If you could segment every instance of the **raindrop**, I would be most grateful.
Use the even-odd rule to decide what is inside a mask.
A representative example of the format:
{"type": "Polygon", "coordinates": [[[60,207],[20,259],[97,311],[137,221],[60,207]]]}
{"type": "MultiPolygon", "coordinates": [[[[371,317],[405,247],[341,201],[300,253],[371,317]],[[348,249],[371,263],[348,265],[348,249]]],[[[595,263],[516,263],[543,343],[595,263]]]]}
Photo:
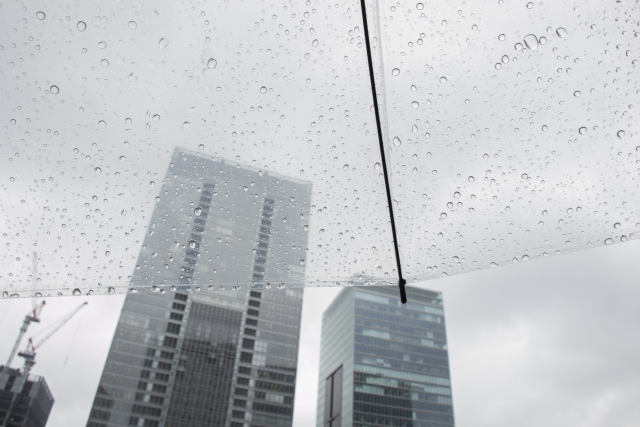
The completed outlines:
{"type": "Polygon", "coordinates": [[[607,245],[610,245],[614,243],[613,239],[609,238],[608,238],[603,242],[607,245]]]}
{"type": "Polygon", "coordinates": [[[263,94],[267,92],[267,88],[264,86],[263,86],[260,88],[260,92],[263,94]]]}
{"type": "Polygon", "coordinates": [[[105,128],[106,126],[106,122],[102,120],[101,119],[98,123],[99,127],[101,128],[105,128]]]}
{"type": "Polygon", "coordinates": [[[50,92],[53,94],[57,94],[59,93],[59,89],[56,85],[52,85],[50,88],[50,92]]]}
{"type": "Polygon", "coordinates": [[[524,172],[521,176],[522,179],[527,179],[528,177],[529,176],[525,173],[524,172]]]}
{"type": "Polygon", "coordinates": [[[579,91],[574,91],[574,97],[579,97],[581,96],[581,92],[579,91]]]}
{"type": "Polygon", "coordinates": [[[556,29],[556,33],[558,36],[558,37],[562,38],[566,37],[567,33],[566,29],[562,28],[564,27],[560,27],[556,29]]]}
{"type": "Polygon", "coordinates": [[[126,161],[126,157],[124,156],[120,156],[118,160],[120,161],[118,162],[124,162],[126,161]]]}
{"type": "Polygon", "coordinates": [[[501,58],[502,62],[502,63],[507,64],[509,62],[510,58],[506,55],[505,55],[501,58]]]}
{"type": "Polygon", "coordinates": [[[207,65],[208,69],[212,69],[216,67],[217,66],[217,62],[214,58],[210,58],[207,63],[207,65]]]}
{"type": "Polygon", "coordinates": [[[545,133],[548,129],[549,128],[545,125],[542,126],[542,131],[545,131],[545,133]]]}
{"type": "Polygon", "coordinates": [[[619,137],[620,139],[624,137],[625,135],[626,134],[624,130],[621,130],[617,132],[618,139],[619,137]]]}
{"type": "Polygon", "coordinates": [[[585,135],[587,132],[587,128],[585,127],[580,127],[579,130],[579,134],[581,135],[585,135]]]}
{"type": "Polygon", "coordinates": [[[522,257],[522,261],[527,261],[531,258],[527,255],[523,255],[522,257]]]}
{"type": "Polygon", "coordinates": [[[412,131],[415,133],[417,133],[418,129],[418,127],[414,124],[412,127],[412,131]]]}
{"type": "Polygon", "coordinates": [[[36,17],[40,20],[44,20],[46,16],[44,12],[40,11],[39,10],[36,14],[36,17]]]}
{"type": "Polygon", "coordinates": [[[469,176],[468,180],[471,184],[472,183],[475,181],[475,178],[472,176],[469,176]]]}
{"type": "Polygon", "coordinates": [[[113,287],[108,287],[108,294],[112,295],[115,294],[115,288],[113,287]]]}
{"type": "Polygon", "coordinates": [[[193,240],[189,241],[189,246],[191,249],[195,249],[197,245],[198,244],[194,241],[193,240]]]}
{"type": "Polygon", "coordinates": [[[489,159],[489,155],[488,154],[484,154],[483,157],[485,160],[488,159],[489,159]]]}
{"type": "Polygon", "coordinates": [[[162,38],[159,40],[159,45],[160,49],[163,49],[167,47],[169,43],[168,39],[162,38]]]}
{"type": "Polygon", "coordinates": [[[447,78],[443,76],[442,78],[441,76],[439,80],[441,84],[443,84],[447,83],[447,78]]]}
{"type": "Polygon", "coordinates": [[[392,75],[394,76],[398,76],[400,74],[400,70],[398,68],[394,68],[392,71],[392,75]]]}
{"type": "Polygon", "coordinates": [[[447,214],[444,212],[443,211],[440,215],[441,220],[442,219],[446,219],[447,218],[447,214]]]}
{"type": "Polygon", "coordinates": [[[150,181],[149,184],[152,188],[153,187],[155,186],[155,182],[154,181],[150,181]]]}
{"type": "Polygon", "coordinates": [[[160,116],[158,114],[154,114],[152,117],[152,119],[154,122],[158,122],[160,120],[160,116]]]}
{"type": "Polygon", "coordinates": [[[524,37],[524,42],[527,47],[531,50],[533,50],[537,49],[538,45],[538,40],[536,36],[532,34],[528,35],[524,37]]]}
{"type": "Polygon", "coordinates": [[[500,63],[496,63],[495,66],[496,69],[499,70],[502,68],[502,64],[500,63]]]}
{"type": "Polygon", "coordinates": [[[129,21],[128,26],[131,29],[136,29],[137,27],[137,23],[134,21],[129,21]]]}
{"type": "Polygon", "coordinates": [[[538,226],[539,227],[540,227],[544,226],[544,222],[543,221],[539,221],[538,226]]]}
{"type": "Polygon", "coordinates": [[[534,5],[533,2],[530,2],[526,4],[527,9],[532,9],[534,5]]]}
{"type": "Polygon", "coordinates": [[[504,41],[506,38],[505,34],[500,34],[498,37],[498,38],[500,41],[504,41]]]}
{"type": "Polygon", "coordinates": [[[72,295],[77,296],[81,295],[81,293],[80,289],[76,288],[72,291],[72,295]]]}
{"type": "Polygon", "coordinates": [[[417,3],[416,5],[416,9],[419,10],[423,10],[424,6],[424,4],[422,3],[417,3]]]}
{"type": "Polygon", "coordinates": [[[77,26],[78,30],[81,32],[85,31],[86,27],[86,23],[82,21],[78,21],[77,26]]]}
{"type": "Polygon", "coordinates": [[[101,168],[100,167],[96,167],[94,170],[95,173],[97,174],[101,174],[102,172],[101,168]]]}
{"type": "Polygon", "coordinates": [[[420,108],[419,107],[419,103],[417,101],[413,101],[411,104],[414,109],[420,108]]]}
{"type": "Polygon", "coordinates": [[[205,148],[204,144],[201,144],[197,147],[201,150],[203,150],[205,148]]]}
{"type": "Polygon", "coordinates": [[[445,20],[444,19],[441,23],[441,25],[444,26],[442,27],[447,26],[448,22],[445,20]]]}
{"type": "Polygon", "coordinates": [[[543,210],[542,213],[543,216],[545,216],[549,213],[548,212],[547,210],[543,210]]]}
{"type": "Polygon", "coordinates": [[[415,92],[417,89],[418,88],[414,85],[412,85],[411,88],[411,90],[415,92]]]}
{"type": "Polygon", "coordinates": [[[107,46],[106,42],[102,41],[98,43],[98,47],[101,49],[105,49],[107,46]]]}
{"type": "Polygon", "coordinates": [[[316,40],[313,40],[312,45],[313,47],[317,47],[319,44],[319,43],[318,39],[314,39],[316,40]]]}
{"type": "Polygon", "coordinates": [[[514,49],[517,51],[518,51],[522,50],[523,46],[521,43],[517,43],[514,45],[514,49]]]}
{"type": "Polygon", "coordinates": [[[185,121],[182,126],[184,128],[188,128],[190,126],[190,122],[186,121],[185,121]]]}
{"type": "Polygon", "coordinates": [[[16,124],[16,120],[15,119],[11,119],[10,122],[13,126],[14,125],[16,124]]]}
{"type": "Polygon", "coordinates": [[[621,228],[621,224],[618,222],[617,221],[614,225],[615,230],[616,229],[620,229],[621,228]]]}
{"type": "Polygon", "coordinates": [[[454,198],[459,199],[461,197],[461,193],[456,191],[454,194],[454,198]]]}
{"type": "Polygon", "coordinates": [[[490,265],[490,267],[497,267],[498,264],[494,262],[491,262],[490,265]]]}
{"type": "Polygon", "coordinates": [[[401,141],[397,136],[393,138],[393,142],[394,146],[398,147],[399,146],[400,146],[402,142],[401,141]]]}
{"type": "Polygon", "coordinates": [[[415,166],[412,170],[412,172],[415,176],[416,174],[417,176],[418,170],[415,166]]]}
{"type": "Polygon", "coordinates": [[[347,164],[346,164],[343,166],[343,170],[347,171],[349,169],[349,165],[347,164]]]}
{"type": "Polygon", "coordinates": [[[109,64],[108,60],[104,59],[103,58],[100,62],[100,65],[104,68],[108,67],[109,65],[109,64]]]}
{"type": "Polygon", "coordinates": [[[381,169],[381,165],[378,161],[378,163],[375,163],[374,168],[375,170],[379,170],[381,169]]]}
{"type": "Polygon", "coordinates": [[[202,212],[202,209],[199,207],[194,210],[194,214],[197,216],[200,216],[202,212]]]}

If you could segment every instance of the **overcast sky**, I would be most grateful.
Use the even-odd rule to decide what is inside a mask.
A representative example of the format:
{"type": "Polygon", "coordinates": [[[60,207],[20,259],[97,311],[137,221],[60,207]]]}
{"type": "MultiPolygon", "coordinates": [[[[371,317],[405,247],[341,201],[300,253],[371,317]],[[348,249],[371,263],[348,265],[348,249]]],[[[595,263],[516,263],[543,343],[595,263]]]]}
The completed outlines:
{"type": "MultiPolygon", "coordinates": [[[[637,426],[640,419],[640,345],[640,241],[626,243],[431,281],[419,285],[444,292],[452,374],[455,415],[457,426],[527,427],[580,425],[588,427],[637,426]]],[[[32,326],[29,336],[85,300],[89,300],[89,306],[40,348],[33,373],[45,376],[56,400],[47,427],[82,426],[86,422],[123,301],[122,296],[48,298],[41,325],[32,326]]],[[[340,290],[311,288],[305,292],[294,427],[315,426],[316,400],[321,314],[340,290]]],[[[30,307],[30,299],[0,300],[0,360],[4,362],[16,337],[21,320],[30,307]]]]}

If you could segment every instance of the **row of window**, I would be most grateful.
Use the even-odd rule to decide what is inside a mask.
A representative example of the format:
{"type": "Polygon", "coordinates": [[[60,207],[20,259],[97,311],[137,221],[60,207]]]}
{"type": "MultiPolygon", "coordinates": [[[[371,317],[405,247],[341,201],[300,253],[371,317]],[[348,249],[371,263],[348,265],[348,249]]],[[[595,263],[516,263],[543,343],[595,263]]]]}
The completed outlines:
{"type": "Polygon", "coordinates": [[[390,396],[383,396],[375,394],[371,394],[356,392],[354,394],[354,401],[370,403],[377,405],[383,405],[398,408],[404,408],[410,410],[416,411],[418,410],[444,413],[451,414],[453,413],[453,409],[451,405],[446,405],[413,400],[390,396]]]}
{"type": "Polygon", "coordinates": [[[273,213],[274,201],[273,199],[265,198],[262,211],[262,220],[257,244],[256,255],[254,262],[253,273],[253,281],[260,282],[264,280],[265,268],[266,261],[271,231],[271,221],[273,213]]]}
{"type": "Polygon", "coordinates": [[[363,326],[379,330],[405,334],[412,337],[421,337],[439,340],[446,343],[446,334],[443,332],[437,332],[424,329],[425,325],[419,325],[422,327],[410,327],[399,324],[386,322],[382,322],[376,319],[372,319],[360,317],[356,317],[355,322],[356,326],[363,326]]]}
{"type": "MultiPolygon", "coordinates": [[[[398,316],[372,310],[356,306],[355,310],[356,316],[365,316],[379,321],[392,322],[404,325],[417,327],[425,329],[430,329],[438,331],[445,332],[445,326],[442,324],[411,318],[398,316]]],[[[356,305],[359,302],[364,302],[362,301],[356,301],[356,305]]]]}

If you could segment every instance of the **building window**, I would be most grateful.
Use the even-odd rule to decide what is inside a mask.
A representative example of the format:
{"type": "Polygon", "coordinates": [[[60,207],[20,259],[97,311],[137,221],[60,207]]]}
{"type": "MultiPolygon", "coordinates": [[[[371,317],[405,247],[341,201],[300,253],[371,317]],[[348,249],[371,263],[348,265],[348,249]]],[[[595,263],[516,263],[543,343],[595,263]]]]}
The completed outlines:
{"type": "Polygon", "coordinates": [[[325,402],[325,406],[324,427],[341,427],[342,391],[342,365],[326,379],[325,402]]]}

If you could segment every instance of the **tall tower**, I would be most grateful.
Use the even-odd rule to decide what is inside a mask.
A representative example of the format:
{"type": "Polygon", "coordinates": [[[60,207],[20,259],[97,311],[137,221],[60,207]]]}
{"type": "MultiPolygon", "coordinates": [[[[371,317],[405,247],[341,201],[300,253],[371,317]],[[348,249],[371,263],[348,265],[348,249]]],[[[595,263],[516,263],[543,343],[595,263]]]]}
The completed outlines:
{"type": "Polygon", "coordinates": [[[443,304],[441,293],[407,286],[408,304],[402,305],[398,299],[396,288],[364,287],[345,288],[323,314],[322,326],[318,407],[316,427],[402,426],[407,427],[454,427],[454,419],[443,304]]]}
{"type": "Polygon", "coordinates": [[[132,278],[132,286],[156,286],[157,292],[127,295],[86,427],[142,426],[147,427],[208,427],[291,426],[292,420],[303,289],[283,285],[304,280],[311,183],[207,157],[181,149],[176,149],[156,205],[132,278]],[[247,284],[240,289],[230,289],[238,281],[247,284]]]}

